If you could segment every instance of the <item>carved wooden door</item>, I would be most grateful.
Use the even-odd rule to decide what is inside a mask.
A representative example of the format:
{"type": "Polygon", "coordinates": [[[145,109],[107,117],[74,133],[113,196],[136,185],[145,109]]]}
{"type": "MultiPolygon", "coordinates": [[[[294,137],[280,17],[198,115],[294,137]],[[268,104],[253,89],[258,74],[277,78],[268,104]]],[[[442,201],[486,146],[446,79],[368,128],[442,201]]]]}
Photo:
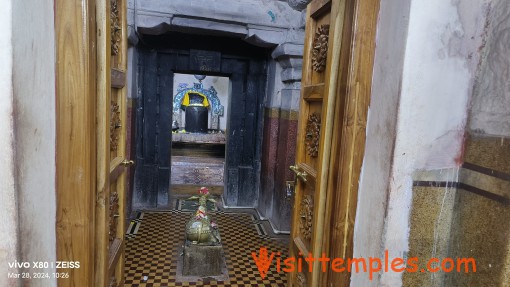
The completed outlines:
{"type": "Polygon", "coordinates": [[[336,269],[346,268],[343,272],[333,270],[330,260],[324,269],[321,261],[315,260],[309,265],[304,257],[310,254],[316,259],[326,257],[324,260],[344,259],[344,263],[353,256],[353,233],[357,202],[357,193],[364,153],[368,108],[370,100],[377,20],[379,8],[379,0],[313,0],[308,6],[299,123],[296,164],[290,168],[296,172],[297,181],[292,224],[291,256],[302,257],[303,267],[289,275],[290,286],[350,286],[350,272],[344,271],[349,268],[346,263],[336,269]]]}
{"type": "Polygon", "coordinates": [[[97,65],[97,177],[96,216],[95,286],[122,286],[124,275],[124,248],[126,190],[127,186],[126,169],[135,162],[126,158],[126,117],[127,105],[125,84],[127,63],[126,16],[126,0],[97,0],[97,7],[97,65]]]}
{"type": "Polygon", "coordinates": [[[335,107],[335,101],[339,98],[338,91],[338,81],[344,76],[339,66],[342,47],[342,37],[346,37],[343,30],[345,1],[338,1],[314,0],[308,5],[301,94],[297,144],[296,165],[289,167],[296,173],[296,183],[292,223],[290,251],[290,256],[296,258],[296,262],[302,261],[301,271],[297,263],[295,270],[289,276],[289,286],[319,286],[324,274],[319,261],[307,262],[306,257],[311,256],[318,259],[325,252],[324,243],[327,239],[327,227],[329,223],[326,217],[327,200],[332,196],[328,190],[328,176],[332,145],[338,144],[338,140],[333,138],[333,118],[335,107]]]}
{"type": "Polygon", "coordinates": [[[125,85],[127,45],[126,28],[126,0],[56,0],[55,6],[56,57],[57,145],[57,189],[56,240],[57,260],[78,262],[80,267],[69,269],[68,276],[58,278],[58,286],[123,286],[124,242],[125,226],[124,211],[125,207],[126,169],[132,162],[126,159],[126,89],[125,85]]]}

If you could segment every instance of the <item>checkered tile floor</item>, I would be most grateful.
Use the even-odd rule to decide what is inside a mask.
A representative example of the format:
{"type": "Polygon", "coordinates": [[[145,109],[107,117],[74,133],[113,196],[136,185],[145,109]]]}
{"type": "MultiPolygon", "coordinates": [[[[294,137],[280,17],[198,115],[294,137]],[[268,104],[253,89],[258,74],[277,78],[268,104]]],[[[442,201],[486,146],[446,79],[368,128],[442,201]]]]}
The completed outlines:
{"type": "Polygon", "coordinates": [[[129,228],[126,238],[125,286],[129,287],[142,286],[231,286],[235,287],[248,286],[286,286],[286,273],[278,273],[274,263],[264,279],[261,278],[251,255],[252,251],[258,254],[260,247],[267,247],[269,252],[288,254],[288,241],[286,240],[272,238],[264,234],[254,217],[246,213],[234,213],[219,211],[211,213],[214,219],[219,224],[228,272],[229,281],[176,282],[177,262],[179,258],[178,250],[184,241],[184,227],[186,222],[190,217],[190,213],[178,210],[170,211],[144,212],[138,214],[134,225],[129,228]]]}

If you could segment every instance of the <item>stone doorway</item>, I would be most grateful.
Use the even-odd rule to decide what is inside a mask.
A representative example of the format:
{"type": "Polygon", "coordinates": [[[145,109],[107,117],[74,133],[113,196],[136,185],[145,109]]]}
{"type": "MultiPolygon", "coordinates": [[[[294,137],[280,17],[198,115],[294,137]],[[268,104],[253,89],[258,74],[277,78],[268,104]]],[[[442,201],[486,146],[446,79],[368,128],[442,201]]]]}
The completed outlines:
{"type": "Polygon", "coordinates": [[[221,194],[224,190],[227,127],[229,115],[230,91],[230,79],[226,77],[185,74],[175,73],[174,78],[172,129],[171,174],[170,191],[172,195],[195,193],[201,186],[206,186],[216,194],[221,194]]]}
{"type": "MultiPolygon", "coordinates": [[[[168,207],[171,192],[172,170],[171,156],[174,139],[172,132],[172,121],[175,112],[173,108],[174,88],[174,78],[181,74],[204,75],[208,77],[219,76],[228,78],[231,97],[226,109],[230,109],[229,120],[225,124],[224,154],[224,187],[223,197],[227,206],[255,206],[258,198],[260,181],[263,117],[266,82],[267,81],[266,62],[270,55],[267,49],[253,46],[239,39],[224,37],[185,34],[176,32],[168,32],[161,35],[144,35],[137,48],[138,56],[138,101],[136,109],[136,153],[137,165],[135,169],[133,203],[134,208],[147,208],[168,207]]],[[[175,134],[175,139],[180,138],[181,152],[184,143],[187,149],[196,143],[182,142],[182,134],[175,134]]],[[[211,152],[221,152],[221,144],[218,144],[211,152]]],[[[210,162],[203,166],[221,164],[222,163],[210,162]]],[[[197,162],[189,161],[188,165],[197,165],[197,162]]],[[[191,171],[190,178],[195,175],[191,171]]],[[[182,179],[182,175],[176,175],[182,179]]]]}

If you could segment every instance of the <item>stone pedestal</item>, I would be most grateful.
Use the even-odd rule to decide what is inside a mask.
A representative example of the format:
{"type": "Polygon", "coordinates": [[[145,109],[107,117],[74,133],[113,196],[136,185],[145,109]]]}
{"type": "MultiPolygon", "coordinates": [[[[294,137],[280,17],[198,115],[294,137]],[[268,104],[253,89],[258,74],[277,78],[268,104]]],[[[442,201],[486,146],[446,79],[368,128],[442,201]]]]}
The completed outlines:
{"type": "Polygon", "coordinates": [[[201,277],[214,276],[218,276],[222,275],[222,269],[224,265],[224,259],[222,246],[221,244],[211,245],[200,245],[192,244],[188,241],[186,241],[183,251],[183,263],[182,276],[196,276],[201,277]]]}

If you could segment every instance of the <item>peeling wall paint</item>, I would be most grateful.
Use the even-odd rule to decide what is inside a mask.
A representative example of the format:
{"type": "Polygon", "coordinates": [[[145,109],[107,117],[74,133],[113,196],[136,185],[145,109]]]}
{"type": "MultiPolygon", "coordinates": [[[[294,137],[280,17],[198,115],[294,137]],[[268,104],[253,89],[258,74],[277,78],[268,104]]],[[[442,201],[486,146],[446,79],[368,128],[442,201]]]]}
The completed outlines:
{"type": "Polygon", "coordinates": [[[510,59],[509,55],[510,47],[510,6],[507,1],[503,0],[492,0],[491,10],[487,9],[487,19],[485,27],[486,38],[482,47],[482,59],[479,72],[474,90],[469,125],[470,130],[476,133],[494,136],[499,136],[510,137],[510,86],[509,82],[510,74],[510,59]]]}
{"type": "MultiPolygon", "coordinates": [[[[367,122],[367,135],[364,158],[360,178],[357,209],[354,228],[354,257],[380,257],[381,251],[384,222],[387,204],[387,194],[396,132],[397,112],[401,86],[410,4],[409,0],[382,0],[380,6],[378,27],[376,37],[376,47],[372,88],[372,93],[367,122]]],[[[351,273],[351,286],[379,286],[379,273],[371,281],[365,273],[351,273]]]]}
{"type": "MultiPolygon", "coordinates": [[[[411,3],[410,18],[404,64],[403,78],[398,117],[397,132],[390,186],[388,212],[385,225],[384,248],[389,251],[391,257],[403,257],[408,250],[409,222],[409,213],[411,208],[413,172],[419,169],[431,170],[456,167],[462,150],[468,103],[474,82],[474,71],[477,64],[477,49],[481,44],[480,34],[483,29],[486,2],[472,0],[464,2],[435,0],[431,1],[415,1],[411,3]]],[[[401,286],[401,273],[383,273],[381,279],[381,286],[401,286]]]]}
{"type": "MultiPolygon", "coordinates": [[[[403,1],[391,2],[382,0],[378,26],[376,56],[369,121],[367,127],[367,146],[360,184],[355,232],[355,256],[382,256],[387,249],[391,257],[404,257],[408,250],[409,230],[409,216],[411,208],[413,173],[418,170],[438,170],[458,167],[461,162],[469,101],[472,94],[476,71],[480,57],[479,48],[483,45],[485,20],[490,1],[459,0],[403,1]],[[398,107],[394,117],[389,114],[392,108],[378,98],[387,99],[398,107]],[[382,234],[380,242],[376,237],[372,243],[368,240],[382,234]],[[395,139],[393,150],[391,139],[395,139]],[[382,142],[377,147],[374,142],[382,142]],[[400,6],[409,7],[407,11],[400,6]],[[397,37],[403,35],[404,41],[397,37]],[[384,217],[384,229],[381,228],[384,217]]],[[[402,274],[387,272],[369,283],[367,274],[354,274],[350,286],[402,286],[402,274]]]]}

